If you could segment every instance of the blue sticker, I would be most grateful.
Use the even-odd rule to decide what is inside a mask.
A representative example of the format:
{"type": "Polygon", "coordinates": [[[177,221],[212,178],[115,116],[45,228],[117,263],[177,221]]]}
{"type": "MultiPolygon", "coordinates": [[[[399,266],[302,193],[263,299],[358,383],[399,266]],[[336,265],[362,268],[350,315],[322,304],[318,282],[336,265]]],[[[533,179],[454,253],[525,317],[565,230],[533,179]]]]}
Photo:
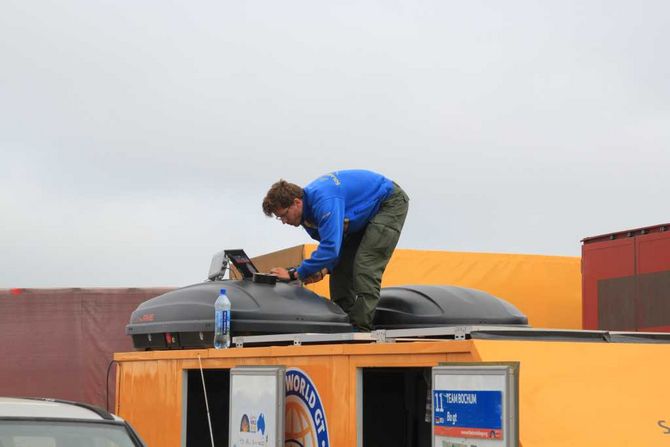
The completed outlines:
{"type": "Polygon", "coordinates": [[[433,413],[434,433],[443,436],[474,438],[503,439],[503,412],[502,391],[474,391],[452,390],[433,390],[433,413]]]}

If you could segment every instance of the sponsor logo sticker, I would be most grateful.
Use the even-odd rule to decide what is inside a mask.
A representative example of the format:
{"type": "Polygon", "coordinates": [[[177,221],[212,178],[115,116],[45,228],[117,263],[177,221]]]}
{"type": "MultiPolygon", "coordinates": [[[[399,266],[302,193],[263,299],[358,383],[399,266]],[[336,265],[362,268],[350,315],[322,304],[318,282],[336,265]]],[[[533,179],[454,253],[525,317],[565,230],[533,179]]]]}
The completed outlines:
{"type": "Polygon", "coordinates": [[[303,371],[297,368],[291,368],[286,371],[285,382],[286,393],[285,408],[285,447],[330,447],[325,411],[316,387],[310,377],[303,371]]]}

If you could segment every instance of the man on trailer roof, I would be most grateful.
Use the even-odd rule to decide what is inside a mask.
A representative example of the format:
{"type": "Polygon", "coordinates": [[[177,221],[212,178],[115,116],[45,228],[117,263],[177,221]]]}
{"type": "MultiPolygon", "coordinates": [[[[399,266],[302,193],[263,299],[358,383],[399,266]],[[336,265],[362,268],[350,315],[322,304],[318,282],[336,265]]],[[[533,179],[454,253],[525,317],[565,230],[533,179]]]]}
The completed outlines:
{"type": "Polygon", "coordinates": [[[282,179],[272,185],[263,201],[263,211],[269,217],[274,216],[284,224],[303,227],[312,238],[320,243],[310,258],[305,260],[296,268],[275,267],[270,271],[281,279],[290,280],[299,280],[307,284],[322,280],[325,274],[330,273],[330,298],[347,313],[353,325],[363,331],[371,331],[373,317],[379,298],[382,275],[397,244],[408,210],[409,198],[399,185],[382,175],[367,170],[344,170],[325,174],[303,188],[282,179]]]}

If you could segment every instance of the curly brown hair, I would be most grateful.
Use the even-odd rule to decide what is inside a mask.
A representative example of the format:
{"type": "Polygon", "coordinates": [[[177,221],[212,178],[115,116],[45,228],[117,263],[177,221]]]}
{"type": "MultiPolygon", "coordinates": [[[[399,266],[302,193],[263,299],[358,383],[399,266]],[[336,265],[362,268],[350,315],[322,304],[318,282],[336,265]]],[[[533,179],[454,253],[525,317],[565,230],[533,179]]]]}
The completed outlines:
{"type": "Polygon", "coordinates": [[[265,197],[262,204],[263,211],[266,216],[271,217],[276,210],[286,208],[292,205],[295,198],[302,199],[303,197],[303,189],[299,186],[281,179],[272,185],[265,197]]]}

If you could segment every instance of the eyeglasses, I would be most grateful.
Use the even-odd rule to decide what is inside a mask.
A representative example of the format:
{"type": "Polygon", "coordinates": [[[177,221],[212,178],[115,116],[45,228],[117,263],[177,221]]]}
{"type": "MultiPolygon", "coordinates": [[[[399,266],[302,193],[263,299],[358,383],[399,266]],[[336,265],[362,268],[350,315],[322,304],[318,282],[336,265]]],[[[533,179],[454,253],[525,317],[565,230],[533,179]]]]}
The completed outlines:
{"type": "Polygon", "coordinates": [[[275,218],[280,221],[284,221],[287,217],[290,209],[294,204],[293,202],[291,205],[289,205],[283,213],[279,214],[276,213],[278,212],[275,212],[275,218]]]}

